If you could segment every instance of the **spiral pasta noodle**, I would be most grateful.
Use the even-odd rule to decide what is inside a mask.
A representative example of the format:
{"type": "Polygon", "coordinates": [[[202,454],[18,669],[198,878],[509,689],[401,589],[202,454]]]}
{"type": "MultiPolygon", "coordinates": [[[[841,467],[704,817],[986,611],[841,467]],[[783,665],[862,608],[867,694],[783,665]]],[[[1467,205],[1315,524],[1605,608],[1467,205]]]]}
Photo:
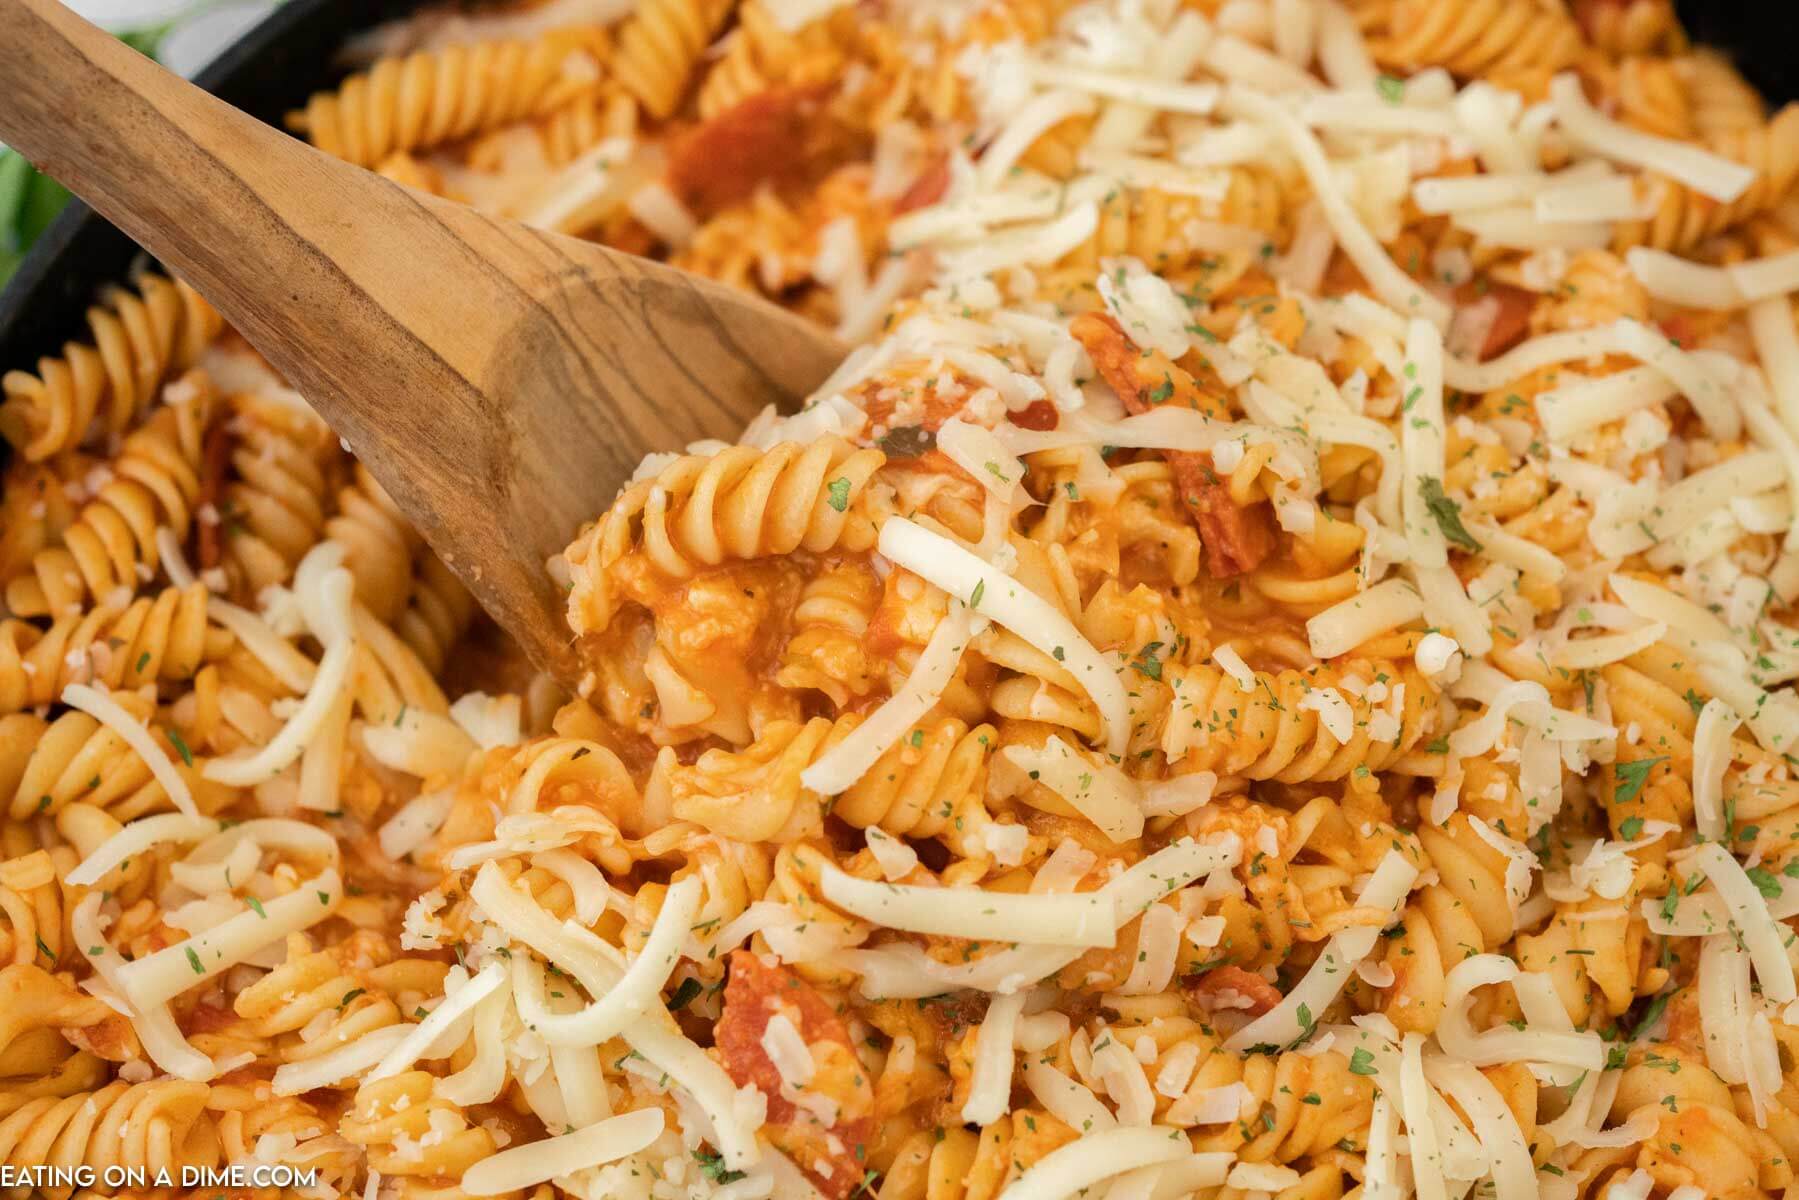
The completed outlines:
{"type": "Polygon", "coordinates": [[[1202,770],[1287,782],[1340,779],[1361,765],[1375,771],[1407,753],[1434,730],[1429,681],[1391,665],[1351,663],[1341,673],[1255,672],[1250,687],[1214,667],[1192,668],[1173,675],[1174,695],[1165,719],[1162,746],[1171,759],[1183,758],[1202,770]],[[1378,704],[1368,699],[1368,687],[1385,684],[1387,698],[1378,704]],[[1307,701],[1322,689],[1331,689],[1336,698],[1319,697],[1320,704],[1307,701]]]}
{"type": "Polygon", "coordinates": [[[250,393],[232,396],[230,471],[222,488],[223,562],[240,587],[253,594],[272,584],[285,584],[308,549],[318,540],[328,515],[331,455],[337,450],[322,422],[282,404],[250,393]]]}
{"type": "Polygon", "coordinates": [[[1190,232],[1196,225],[1223,224],[1257,231],[1279,246],[1287,242],[1293,218],[1293,187],[1275,173],[1258,169],[1231,170],[1222,195],[1217,201],[1148,189],[1119,188],[1107,197],[1101,208],[1098,228],[1089,242],[1069,256],[1068,265],[1092,270],[1102,260],[1128,254],[1162,272],[1177,273],[1216,255],[1211,243],[1190,232]]]}
{"type": "Polygon", "coordinates": [[[1529,93],[1542,93],[1551,75],[1575,62],[1584,48],[1580,28],[1559,6],[1549,7],[1522,0],[1454,0],[1450,3],[1426,3],[1419,0],[1403,0],[1394,6],[1387,35],[1373,46],[1381,61],[1412,71],[1428,66],[1441,66],[1462,77],[1485,79],[1529,93]]]}
{"type": "Polygon", "coordinates": [[[59,1166],[124,1167],[178,1173],[181,1167],[213,1167],[220,1159],[216,1131],[204,1108],[208,1088],[191,1082],[170,1081],[139,1084],[114,1083],[97,1091],[58,1099],[44,1098],[31,1101],[0,1120],[0,1153],[10,1165],[49,1163],[59,1166]]]}
{"type": "Polygon", "coordinates": [[[1685,42],[1673,4],[1665,0],[1634,0],[1621,4],[1589,1],[1572,6],[1587,42],[1604,53],[1616,57],[1650,54],[1678,49],[1685,42]]]}
{"type": "Polygon", "coordinates": [[[845,39],[842,20],[836,14],[791,32],[779,25],[761,2],[747,0],[736,9],[737,26],[722,57],[706,70],[695,100],[701,118],[711,118],[775,87],[806,88],[826,84],[842,72],[845,57],[841,44],[845,39]]]}
{"type": "Polygon", "coordinates": [[[864,648],[864,639],[880,598],[878,580],[866,564],[850,559],[828,567],[807,583],[793,614],[793,633],[784,648],[777,683],[789,689],[815,689],[825,694],[840,710],[853,698],[869,694],[881,670],[864,648]]]}
{"type": "Polygon", "coordinates": [[[41,550],[31,559],[30,572],[8,581],[6,605],[17,615],[65,617],[90,600],[106,600],[121,588],[128,597],[141,587],[140,566],[153,571],[160,559],[155,530],[166,525],[178,539],[185,536],[193,520],[201,486],[199,471],[203,439],[214,408],[212,389],[204,374],[184,378],[185,397],[159,410],[126,438],[97,492],[60,536],[61,544],[41,550]]]}
{"type": "Polygon", "coordinates": [[[765,452],[742,446],[718,458],[684,457],[626,490],[599,520],[575,538],[565,555],[576,583],[569,597],[571,619],[578,630],[603,631],[617,606],[613,569],[628,554],[639,551],[652,568],[677,579],[729,560],[789,553],[800,548],[816,553],[834,548],[863,549],[872,541],[868,523],[856,504],[864,485],[885,459],[879,451],[854,448],[840,439],[825,438],[804,449],[788,442],[765,452]]]}
{"type": "Polygon", "coordinates": [[[153,275],[101,295],[82,346],[8,379],[0,426],[15,451],[0,483],[0,1154],[6,1166],[257,1164],[296,1171],[294,1192],[415,1199],[813,1195],[825,1200],[1479,1196],[1776,1197],[1793,1190],[1799,1126],[1793,925],[1799,910],[1799,553],[1790,494],[1795,206],[1787,125],[1718,53],[1689,45],[1664,2],[977,0],[958,9],[643,0],[602,28],[582,5],[487,6],[410,18],[356,43],[364,65],[293,118],[316,146],[410,186],[700,272],[833,328],[853,348],[804,406],[647,461],[546,569],[567,597],[573,697],[525,661],[336,434],[194,295],[153,275]]]}
{"type": "Polygon", "coordinates": [[[550,111],[594,86],[609,48],[603,31],[576,28],[554,31],[532,41],[487,41],[381,60],[372,70],[352,76],[334,91],[316,93],[305,108],[289,115],[288,124],[326,153],[358,165],[374,166],[394,153],[421,150],[550,111]]]}
{"type": "Polygon", "coordinates": [[[115,438],[130,429],[148,409],[164,379],[193,365],[224,324],[215,310],[186,283],[147,273],[131,288],[109,287],[85,316],[92,342],[67,342],[61,356],[39,360],[36,375],[14,369],[0,379],[0,431],[28,461],[40,461],[82,444],[95,429],[115,438]]]}
{"type": "Polygon", "coordinates": [[[639,101],[651,116],[662,120],[673,112],[689,86],[701,55],[733,10],[733,0],[649,0],[621,29],[612,65],[615,76],[639,101]]]}
{"type": "Polygon", "coordinates": [[[1775,206],[1790,192],[1799,173],[1799,111],[1789,106],[1760,126],[1713,136],[1711,146],[1721,156],[1753,166],[1758,176],[1742,196],[1724,205],[1663,179],[1648,180],[1648,198],[1653,211],[1646,221],[1621,224],[1615,241],[1619,248],[1642,244],[1665,250],[1690,250],[1700,242],[1775,206]]]}
{"type": "Polygon", "coordinates": [[[52,702],[69,683],[97,680],[109,688],[133,688],[152,681],[182,682],[191,679],[206,662],[222,657],[232,644],[230,635],[207,621],[208,592],[202,583],[168,589],[153,597],[140,597],[123,607],[104,601],[86,612],[62,617],[44,630],[17,621],[0,627],[0,704],[11,710],[52,702]]]}
{"type": "Polygon", "coordinates": [[[410,604],[397,620],[397,630],[417,655],[426,670],[435,673],[441,670],[451,649],[468,629],[475,616],[476,606],[473,597],[449,569],[430,550],[423,550],[415,568],[410,604]]]}

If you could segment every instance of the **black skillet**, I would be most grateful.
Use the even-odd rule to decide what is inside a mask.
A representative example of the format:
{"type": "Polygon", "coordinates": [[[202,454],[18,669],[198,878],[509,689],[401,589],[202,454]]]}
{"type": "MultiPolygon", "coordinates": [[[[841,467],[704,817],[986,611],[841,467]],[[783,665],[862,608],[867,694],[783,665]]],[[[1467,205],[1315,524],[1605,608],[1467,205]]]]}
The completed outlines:
{"type": "MultiPolygon", "coordinates": [[[[339,48],[351,34],[423,6],[420,0],[289,0],[197,76],[196,83],[271,124],[343,73],[335,65],[339,48]]],[[[84,332],[83,314],[102,285],[125,278],[138,251],[135,244],[76,200],[51,225],[0,296],[0,370],[27,366],[84,332]]],[[[1773,103],[1799,96],[1799,0],[1678,0],[1682,18],[1694,39],[1726,50],[1773,103]]],[[[9,448],[0,442],[0,464],[9,448]]]]}

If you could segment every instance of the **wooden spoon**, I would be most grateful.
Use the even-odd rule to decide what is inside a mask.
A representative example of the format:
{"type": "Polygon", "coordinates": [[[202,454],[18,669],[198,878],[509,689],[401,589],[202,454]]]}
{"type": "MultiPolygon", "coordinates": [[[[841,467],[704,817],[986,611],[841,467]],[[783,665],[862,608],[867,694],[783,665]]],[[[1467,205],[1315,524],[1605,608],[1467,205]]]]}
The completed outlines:
{"type": "Polygon", "coordinates": [[[449,567],[538,664],[572,686],[578,674],[560,592],[545,572],[545,560],[611,501],[645,452],[735,435],[768,402],[789,405],[819,383],[842,357],[843,347],[803,319],[738,292],[650,261],[489,216],[407,189],[326,156],[205,94],[50,0],[0,0],[0,137],[66,185],[202,292],[337,430],[449,567]]]}

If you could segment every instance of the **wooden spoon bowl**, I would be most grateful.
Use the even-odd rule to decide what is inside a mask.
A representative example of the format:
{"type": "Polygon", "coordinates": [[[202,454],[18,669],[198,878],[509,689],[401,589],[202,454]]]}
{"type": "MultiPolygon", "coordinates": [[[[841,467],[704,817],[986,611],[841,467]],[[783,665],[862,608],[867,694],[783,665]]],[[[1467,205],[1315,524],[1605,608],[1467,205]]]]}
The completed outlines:
{"type": "Polygon", "coordinates": [[[823,380],[844,349],[812,323],[751,296],[644,259],[475,212],[337,161],[235,110],[164,70],[51,0],[0,0],[0,135],[198,288],[333,426],[444,561],[537,664],[572,686],[578,675],[558,591],[543,567],[584,521],[604,510],[645,453],[709,437],[733,438],[767,403],[790,406],[823,380]]]}

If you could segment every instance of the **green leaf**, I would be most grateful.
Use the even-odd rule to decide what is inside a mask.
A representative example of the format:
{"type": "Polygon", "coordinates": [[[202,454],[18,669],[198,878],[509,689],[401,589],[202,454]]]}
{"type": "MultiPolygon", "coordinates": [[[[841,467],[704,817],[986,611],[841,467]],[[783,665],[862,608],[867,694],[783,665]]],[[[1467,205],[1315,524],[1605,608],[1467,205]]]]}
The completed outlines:
{"type": "Polygon", "coordinates": [[[144,55],[153,59],[158,57],[161,45],[177,21],[173,19],[157,25],[118,32],[116,35],[119,40],[144,55]]]}
{"type": "Polygon", "coordinates": [[[1459,504],[1446,495],[1440,480],[1434,477],[1425,476],[1420,479],[1419,490],[1428,510],[1446,539],[1452,544],[1470,552],[1479,552],[1482,548],[1481,543],[1471,535],[1463,525],[1459,504]]]}
{"type": "Polygon", "coordinates": [[[1639,816],[1633,816],[1620,823],[1620,836],[1627,841],[1635,841],[1640,834],[1645,820],[1639,816]]]}
{"type": "Polygon", "coordinates": [[[1404,100],[1405,86],[1403,80],[1393,76],[1382,74],[1375,80],[1375,87],[1381,98],[1391,104],[1399,104],[1404,100]]]}
{"type": "Polygon", "coordinates": [[[1352,1053],[1349,1066],[1350,1072],[1356,1075],[1371,1076],[1377,1073],[1372,1053],[1365,1048],[1356,1048],[1352,1053]]]}
{"type": "Polygon", "coordinates": [[[194,762],[193,755],[178,730],[171,727],[167,732],[167,736],[176,749],[185,765],[192,769],[194,762]]]}
{"type": "Polygon", "coordinates": [[[0,250],[16,253],[26,249],[20,232],[21,218],[31,179],[36,173],[33,167],[15,150],[0,151],[0,250]]]}
{"type": "Polygon", "coordinates": [[[721,1155],[695,1150],[692,1155],[704,1175],[715,1183],[721,1185],[732,1183],[745,1177],[745,1172],[726,1169],[721,1155]]]}
{"type": "Polygon", "coordinates": [[[1633,1024],[1631,1036],[1633,1040],[1639,1037],[1657,1021],[1668,1004],[1671,993],[1662,993],[1652,1000],[1637,1021],[1633,1024]]]}
{"type": "Polygon", "coordinates": [[[17,227],[23,246],[28,247],[36,241],[69,202],[72,193],[48,176],[33,171],[27,185],[22,206],[19,212],[17,227]]]}
{"type": "Polygon", "coordinates": [[[704,989],[702,984],[695,978],[689,977],[684,979],[668,1002],[668,1008],[671,1012],[680,1010],[700,995],[704,989]]]}
{"type": "Polygon", "coordinates": [[[1667,755],[1615,764],[1614,770],[1617,783],[1614,793],[1614,803],[1627,803],[1635,800],[1642,790],[1652,770],[1657,764],[1668,761],[1667,755]]]}
{"type": "Polygon", "coordinates": [[[827,502],[831,508],[840,513],[846,512],[848,506],[851,484],[849,479],[840,477],[829,482],[827,486],[827,502]]]}
{"type": "Polygon", "coordinates": [[[1746,868],[1745,873],[1765,899],[1771,900],[1780,898],[1783,893],[1783,889],[1777,878],[1767,869],[1760,867],[1746,868]]]}

